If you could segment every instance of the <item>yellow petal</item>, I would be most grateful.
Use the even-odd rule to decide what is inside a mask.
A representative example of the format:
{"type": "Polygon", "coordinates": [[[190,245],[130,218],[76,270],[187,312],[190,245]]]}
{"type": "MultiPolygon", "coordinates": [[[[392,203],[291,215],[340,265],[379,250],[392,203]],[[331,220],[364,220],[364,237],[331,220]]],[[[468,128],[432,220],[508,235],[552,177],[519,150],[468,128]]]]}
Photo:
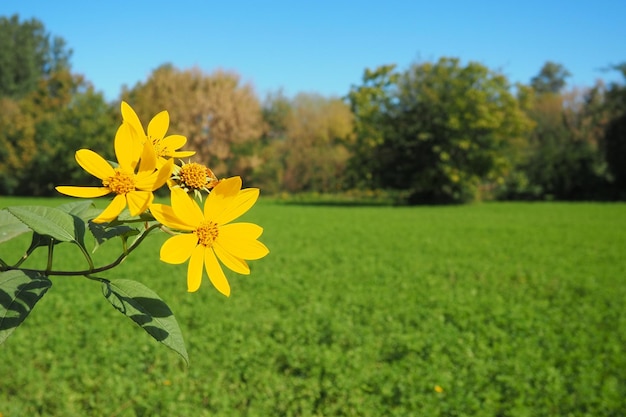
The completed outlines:
{"type": "Polygon", "coordinates": [[[254,260],[259,259],[265,256],[269,253],[269,249],[262,243],[256,239],[242,238],[227,234],[220,229],[220,233],[215,243],[219,243],[223,248],[236,257],[246,260],[254,260]]]}
{"type": "Polygon", "coordinates": [[[204,219],[201,209],[193,199],[187,195],[187,194],[182,188],[173,188],[171,191],[171,197],[172,207],[177,217],[186,223],[195,225],[197,227],[204,219]]]}
{"type": "Polygon", "coordinates": [[[218,216],[214,218],[214,221],[219,224],[225,224],[239,217],[249,210],[256,202],[259,196],[259,188],[249,188],[247,189],[241,190],[231,202],[229,206],[218,216]]]}
{"type": "Polygon", "coordinates": [[[155,170],[156,166],[156,162],[158,157],[154,144],[150,141],[146,141],[143,146],[142,151],[138,173],[147,172],[151,173],[155,170]]]}
{"type": "Polygon", "coordinates": [[[197,236],[191,233],[186,234],[182,234],[174,236],[165,241],[160,250],[160,257],[161,261],[172,264],[180,264],[187,261],[198,244],[198,240],[197,236]]]}
{"type": "Polygon", "coordinates": [[[153,201],[154,197],[152,192],[148,191],[139,191],[137,190],[128,192],[126,196],[130,213],[133,217],[146,211],[148,207],[153,201]]]}
{"type": "Polygon", "coordinates": [[[194,151],[171,151],[173,152],[168,152],[167,156],[174,158],[178,158],[180,159],[189,157],[194,155],[197,153],[194,151]]]}
{"type": "Polygon", "coordinates": [[[112,191],[105,187],[89,187],[67,186],[58,186],[54,188],[59,192],[63,194],[75,197],[87,198],[91,198],[100,197],[108,194],[112,191]]]}
{"type": "Polygon", "coordinates": [[[165,149],[170,152],[172,152],[182,147],[187,142],[187,138],[182,135],[170,135],[163,138],[160,142],[161,149],[165,149]]]}
{"type": "Polygon", "coordinates": [[[209,220],[213,220],[218,219],[230,205],[232,201],[237,195],[241,188],[241,178],[237,176],[220,181],[218,185],[214,187],[206,200],[204,208],[204,217],[209,220]]]}
{"type": "Polygon", "coordinates": [[[80,149],[75,154],[76,162],[86,171],[92,175],[100,179],[106,179],[116,174],[112,166],[102,157],[94,151],[87,149],[80,149]]]}
{"type": "Polygon", "coordinates": [[[157,157],[155,149],[153,143],[147,139],[144,144],[142,151],[139,167],[138,174],[146,173],[151,174],[155,170],[157,162],[157,157]]]}
{"type": "Polygon", "coordinates": [[[169,116],[168,112],[164,110],[159,113],[153,117],[149,123],[147,132],[150,139],[163,139],[168,129],[169,125],[169,116]]]}
{"type": "MultiPolygon", "coordinates": [[[[157,163],[156,168],[159,169],[169,161],[171,159],[167,159],[174,156],[168,154],[168,158],[163,157],[161,156],[157,156],[157,163]]],[[[174,184],[173,181],[172,184],[174,184]]],[[[171,176],[171,173],[170,174],[171,176]]]]}
{"type": "Polygon", "coordinates": [[[139,118],[136,113],[129,104],[122,100],[121,107],[121,111],[123,119],[125,122],[129,123],[130,127],[135,130],[136,134],[141,136],[141,144],[143,144],[143,140],[145,140],[145,132],[139,118]]]}
{"type": "Polygon", "coordinates": [[[210,247],[206,247],[204,251],[204,261],[206,270],[208,275],[211,282],[218,291],[226,296],[230,296],[230,288],[229,284],[219,263],[213,251],[210,247]]]}
{"type": "Polygon", "coordinates": [[[130,133],[130,127],[126,124],[122,124],[117,130],[114,143],[115,153],[120,167],[133,172],[140,158],[143,145],[138,145],[136,139],[135,141],[130,133]]]}
{"type": "Polygon", "coordinates": [[[202,245],[197,245],[194,249],[191,255],[190,261],[188,267],[187,283],[188,287],[188,292],[194,292],[198,290],[201,284],[203,268],[203,259],[205,255],[205,247],[202,245]]]}
{"type": "Polygon", "coordinates": [[[197,225],[191,225],[187,224],[184,220],[178,218],[171,207],[166,205],[160,204],[151,204],[150,207],[150,211],[157,221],[166,226],[170,228],[178,230],[191,231],[196,229],[197,225]]]}
{"type": "Polygon", "coordinates": [[[233,271],[242,274],[246,275],[250,274],[250,269],[246,262],[242,259],[237,257],[232,254],[216,241],[212,246],[217,256],[222,263],[227,267],[233,271]]]}
{"type": "Polygon", "coordinates": [[[135,185],[137,189],[153,191],[159,188],[165,184],[170,177],[173,169],[173,160],[168,160],[165,164],[160,167],[158,171],[153,172],[152,174],[143,176],[140,174],[137,175],[135,185]]]}
{"type": "Polygon", "coordinates": [[[114,198],[104,211],[97,217],[93,219],[93,223],[101,223],[110,222],[114,220],[122,211],[126,205],[126,197],[122,194],[117,194],[114,198]]]}

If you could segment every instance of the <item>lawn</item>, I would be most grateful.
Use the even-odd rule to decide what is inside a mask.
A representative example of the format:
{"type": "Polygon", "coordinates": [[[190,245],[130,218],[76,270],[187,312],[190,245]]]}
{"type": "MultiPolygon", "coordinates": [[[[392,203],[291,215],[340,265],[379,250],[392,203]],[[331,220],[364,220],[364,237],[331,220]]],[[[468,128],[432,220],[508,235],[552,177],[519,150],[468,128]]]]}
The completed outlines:
{"type": "MultiPolygon", "coordinates": [[[[166,235],[155,235],[106,277],[137,279],[157,292],[172,308],[182,329],[190,357],[190,368],[173,352],[158,343],[105,302],[97,282],[79,278],[52,277],[53,286],[25,321],[0,347],[0,416],[45,416],[595,416],[622,416],[626,414],[626,204],[490,203],[449,207],[366,207],[287,204],[263,199],[244,217],[266,228],[261,239],[272,251],[265,259],[251,262],[251,276],[228,274],[232,289],[231,298],[222,297],[205,279],[198,293],[186,293],[186,266],[160,263],[157,252],[166,235]]],[[[0,258],[13,264],[26,249],[28,238],[0,245],[0,258]]],[[[60,204],[68,199],[1,199],[0,206],[23,204],[60,204]]],[[[60,266],[83,268],[80,257],[69,249],[60,266]]],[[[116,242],[108,242],[98,251],[111,258],[119,248],[116,242]]]]}

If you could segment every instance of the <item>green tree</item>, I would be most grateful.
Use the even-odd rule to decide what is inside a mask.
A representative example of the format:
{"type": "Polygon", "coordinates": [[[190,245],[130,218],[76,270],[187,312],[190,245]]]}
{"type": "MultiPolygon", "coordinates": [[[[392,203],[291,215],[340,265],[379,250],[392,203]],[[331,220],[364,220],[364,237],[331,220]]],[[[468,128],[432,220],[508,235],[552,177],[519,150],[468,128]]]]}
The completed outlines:
{"type": "MultiPolygon", "coordinates": [[[[456,58],[441,58],[438,62],[415,64],[399,76],[396,83],[385,68],[381,69],[377,87],[371,101],[363,100],[366,106],[354,98],[363,99],[357,87],[349,97],[357,115],[365,113],[371,108],[374,114],[367,118],[376,134],[367,136],[380,142],[371,146],[368,157],[377,161],[371,176],[374,185],[410,192],[409,202],[461,202],[477,198],[480,185],[501,181],[509,163],[506,157],[510,144],[530,128],[531,124],[518,100],[510,91],[510,85],[505,77],[477,63],[472,62],[464,66],[456,58]]],[[[360,136],[356,141],[367,141],[368,137],[360,136]]]]}
{"type": "MultiPolygon", "coordinates": [[[[610,118],[604,137],[604,145],[605,157],[611,177],[612,182],[616,189],[615,194],[622,199],[626,199],[626,84],[614,82],[609,85],[605,95],[605,106],[610,118]]],[[[623,79],[626,80],[626,63],[612,67],[623,75],[623,79]]]]}
{"type": "Polygon", "coordinates": [[[59,37],[53,37],[47,33],[43,24],[36,19],[21,22],[17,14],[11,17],[0,17],[0,96],[5,96],[13,98],[20,98],[35,90],[40,79],[47,77],[54,73],[63,69],[69,69],[69,63],[72,51],[67,49],[65,41],[59,37]]]}
{"type": "Polygon", "coordinates": [[[384,65],[372,70],[368,68],[364,72],[361,85],[351,87],[350,91],[346,97],[354,117],[354,136],[349,148],[351,155],[348,165],[348,181],[353,187],[364,188],[377,188],[383,186],[382,181],[377,175],[383,171],[380,159],[373,157],[385,139],[385,130],[391,126],[389,118],[394,105],[393,101],[396,94],[397,84],[400,74],[395,71],[395,65],[384,65]]]}
{"type": "Polygon", "coordinates": [[[572,75],[563,65],[548,60],[543,66],[538,74],[531,79],[531,85],[538,94],[547,94],[545,93],[557,94],[562,91],[566,84],[566,78],[572,75]]]}

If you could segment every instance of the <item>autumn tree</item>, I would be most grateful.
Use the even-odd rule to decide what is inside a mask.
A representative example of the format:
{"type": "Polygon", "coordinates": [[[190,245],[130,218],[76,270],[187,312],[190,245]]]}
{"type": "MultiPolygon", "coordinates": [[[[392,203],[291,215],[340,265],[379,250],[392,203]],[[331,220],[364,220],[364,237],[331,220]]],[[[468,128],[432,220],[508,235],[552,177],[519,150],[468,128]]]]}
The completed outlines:
{"type": "Polygon", "coordinates": [[[254,173],[255,182],[264,184],[264,188],[274,192],[284,191],[293,192],[311,191],[322,192],[335,192],[344,188],[344,179],[346,166],[349,155],[346,143],[351,140],[353,125],[353,116],[348,106],[340,98],[326,97],[317,94],[301,93],[290,99],[279,93],[267,96],[263,106],[263,111],[266,128],[263,141],[264,145],[260,153],[263,162],[254,173]]]}
{"type": "Polygon", "coordinates": [[[287,121],[285,148],[285,167],[283,180],[285,189],[292,192],[303,191],[331,192],[341,190],[344,186],[342,180],[349,155],[345,145],[352,132],[352,115],[348,106],[338,98],[328,98],[315,94],[299,93],[292,101],[292,110],[287,121]]]}
{"type": "Polygon", "coordinates": [[[251,85],[241,83],[240,77],[233,72],[216,71],[208,75],[197,68],[181,70],[167,64],[155,69],[146,81],[138,83],[131,89],[125,88],[121,97],[138,110],[139,117],[143,120],[148,120],[160,111],[165,110],[169,111],[171,123],[169,132],[187,136],[188,142],[185,149],[196,151],[195,161],[210,165],[218,175],[227,176],[237,167],[241,167],[243,161],[233,152],[235,148],[256,140],[261,136],[263,123],[260,104],[251,85]]]}

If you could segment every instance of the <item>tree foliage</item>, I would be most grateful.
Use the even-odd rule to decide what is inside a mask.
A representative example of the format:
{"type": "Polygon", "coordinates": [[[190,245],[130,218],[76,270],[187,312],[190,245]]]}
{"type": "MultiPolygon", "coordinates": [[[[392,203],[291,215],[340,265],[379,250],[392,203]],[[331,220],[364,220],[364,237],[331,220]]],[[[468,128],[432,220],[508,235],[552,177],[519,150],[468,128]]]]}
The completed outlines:
{"type": "Polygon", "coordinates": [[[80,76],[72,74],[66,70],[61,70],[44,79],[40,79],[36,90],[19,100],[4,98],[0,99],[0,176],[0,192],[8,194],[29,195],[50,195],[54,193],[54,186],[75,181],[84,176],[74,157],[75,149],[88,148],[112,156],[108,145],[115,132],[115,114],[100,93],[94,91],[93,87],[80,76]]]}
{"type": "Polygon", "coordinates": [[[255,181],[267,185],[270,190],[296,192],[306,191],[333,192],[344,188],[344,175],[349,154],[346,144],[351,138],[353,127],[353,116],[348,106],[339,98],[328,98],[315,94],[300,93],[291,100],[281,94],[270,95],[266,101],[263,112],[266,123],[265,145],[259,150],[263,161],[254,173],[255,181]]]}
{"type": "Polygon", "coordinates": [[[479,186],[485,182],[496,182],[501,180],[507,166],[504,150],[509,146],[510,142],[527,131],[531,125],[516,97],[511,94],[509,83],[503,75],[491,71],[482,65],[473,62],[463,66],[457,58],[443,58],[436,62],[416,64],[397,76],[384,67],[366,74],[366,85],[352,89],[349,99],[356,113],[368,116],[356,120],[367,125],[357,127],[357,148],[371,151],[357,153],[355,164],[362,166],[368,158],[378,161],[370,174],[374,186],[409,191],[411,202],[455,202],[471,200],[477,196],[479,186]],[[369,111],[382,115],[368,115],[369,111]],[[375,86],[373,92],[368,84],[375,86]]]}
{"type": "Polygon", "coordinates": [[[36,19],[20,21],[18,14],[11,17],[0,17],[0,96],[14,98],[20,98],[36,89],[40,79],[47,77],[56,72],[69,68],[69,62],[71,55],[71,50],[67,50],[65,41],[59,37],[52,37],[45,29],[43,23],[36,19]]]}
{"type": "Polygon", "coordinates": [[[572,75],[563,65],[548,60],[543,66],[538,74],[531,79],[531,85],[538,94],[559,94],[566,85],[566,78],[572,75]]]}
{"type": "MultiPolygon", "coordinates": [[[[606,160],[613,184],[615,185],[617,195],[622,198],[626,198],[626,84],[614,82],[608,88],[606,94],[606,107],[611,119],[606,130],[604,138],[604,148],[606,160]]],[[[623,75],[624,81],[626,81],[626,62],[613,67],[623,75]]]]}
{"type": "Polygon", "coordinates": [[[51,195],[55,185],[76,180],[81,173],[74,157],[75,149],[86,147],[105,153],[105,145],[114,134],[114,114],[100,93],[95,92],[92,86],[81,76],[71,72],[69,59],[72,52],[66,50],[64,39],[47,34],[42,23],[34,19],[21,23],[16,15],[8,19],[0,18],[0,76],[0,194],[51,195]]]}
{"type": "Polygon", "coordinates": [[[348,174],[350,182],[354,186],[363,188],[374,188],[382,186],[380,179],[375,176],[383,170],[380,159],[371,157],[376,153],[377,148],[384,143],[387,130],[392,124],[389,118],[394,105],[393,101],[396,93],[397,84],[400,74],[395,71],[395,65],[383,65],[373,70],[365,69],[362,79],[362,84],[351,88],[346,98],[350,105],[351,110],[354,116],[354,138],[350,147],[351,155],[348,174]]]}
{"type": "Polygon", "coordinates": [[[607,188],[608,172],[603,150],[606,146],[604,139],[604,133],[610,117],[610,112],[606,102],[607,95],[603,84],[599,82],[591,88],[562,90],[563,83],[554,81],[559,78],[564,82],[564,77],[552,76],[554,82],[547,82],[547,74],[569,74],[562,66],[547,62],[540,72],[531,82],[530,106],[528,113],[536,126],[528,136],[525,157],[519,160],[512,174],[503,188],[502,198],[544,199],[560,199],[573,200],[607,198],[609,194],[607,188]],[[546,85],[559,86],[559,88],[546,88],[546,85]],[[546,82],[538,83],[539,78],[546,82]]]}
{"type": "Polygon", "coordinates": [[[598,189],[602,180],[602,163],[598,149],[599,141],[599,134],[590,123],[593,117],[591,103],[587,98],[591,97],[589,92],[573,90],[562,94],[545,94],[536,96],[534,105],[529,114],[536,126],[529,136],[528,158],[518,169],[525,174],[528,180],[528,186],[520,190],[524,198],[573,199],[590,198],[593,191],[598,189]]]}

